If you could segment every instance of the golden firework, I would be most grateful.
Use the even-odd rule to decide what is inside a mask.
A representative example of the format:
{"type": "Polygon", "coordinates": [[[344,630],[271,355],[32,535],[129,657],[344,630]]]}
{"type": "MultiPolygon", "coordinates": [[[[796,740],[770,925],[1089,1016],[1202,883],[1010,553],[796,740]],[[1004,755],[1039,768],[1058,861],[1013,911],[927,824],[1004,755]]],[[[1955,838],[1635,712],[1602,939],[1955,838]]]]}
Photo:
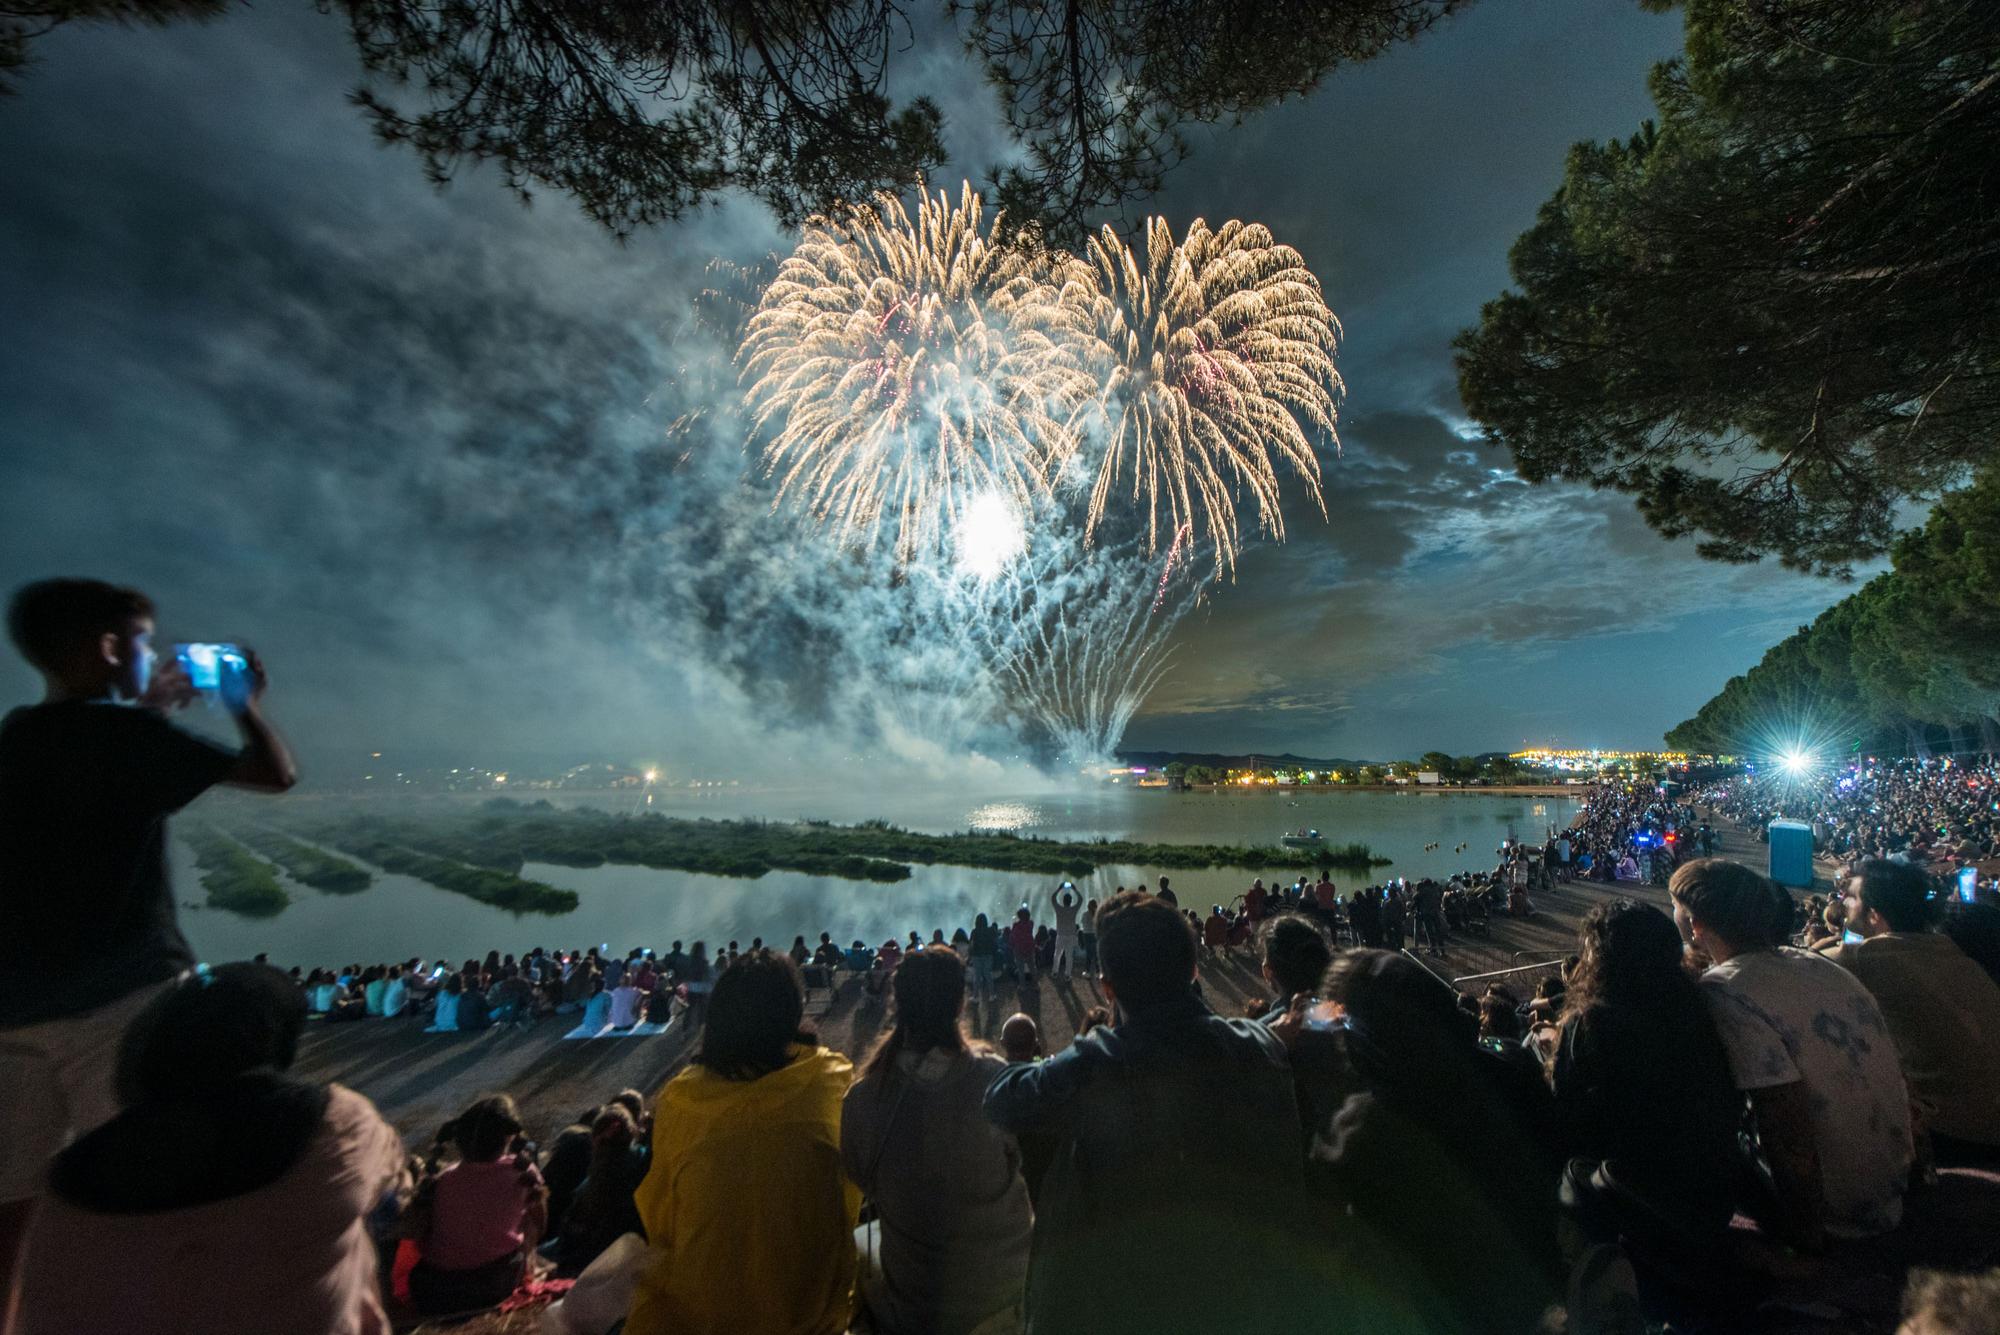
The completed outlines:
{"type": "Polygon", "coordinates": [[[1276,243],[1266,227],[1232,220],[1214,231],[1197,219],[1179,243],[1162,218],[1147,224],[1143,258],[1109,227],[1087,245],[1086,282],[1074,273],[1062,288],[1067,309],[1086,306],[1093,357],[1104,366],[1095,423],[1072,422],[1072,459],[1095,471],[1085,531],[1094,532],[1115,500],[1127,499],[1144,515],[1149,546],[1187,530],[1214,550],[1218,575],[1232,569],[1240,546],[1239,497],[1248,492],[1260,530],[1284,538],[1279,464],[1288,466],[1324,515],[1318,460],[1309,428],[1335,440],[1336,397],[1343,387],[1333,359],[1341,329],[1297,251],[1276,243]],[[1102,458],[1083,456],[1095,437],[1102,458]]]}
{"type": "Polygon", "coordinates": [[[1078,347],[1049,322],[1064,307],[1031,252],[999,239],[999,217],[982,226],[981,198],[967,185],[955,207],[945,195],[923,197],[914,218],[889,194],[840,218],[813,218],[750,317],[740,351],[755,428],[773,427],[762,456],[780,494],[852,538],[867,541],[892,525],[901,556],[950,526],[970,499],[997,492],[1011,496],[1025,509],[1033,493],[1046,489],[1050,463],[1071,448],[1062,423],[1096,387],[1077,362],[1078,347]]]}

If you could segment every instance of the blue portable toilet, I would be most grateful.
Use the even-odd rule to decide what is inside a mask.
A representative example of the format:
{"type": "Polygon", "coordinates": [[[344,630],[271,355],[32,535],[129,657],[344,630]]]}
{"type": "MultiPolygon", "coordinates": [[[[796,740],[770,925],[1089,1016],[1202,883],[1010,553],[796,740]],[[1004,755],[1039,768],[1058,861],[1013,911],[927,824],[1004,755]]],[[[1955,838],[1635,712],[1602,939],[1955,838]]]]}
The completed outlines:
{"type": "Polygon", "coordinates": [[[1778,884],[1807,890],[1814,884],[1813,836],[1810,824],[1793,820],[1779,819],[1771,821],[1768,827],[1769,845],[1769,875],[1778,884]]]}

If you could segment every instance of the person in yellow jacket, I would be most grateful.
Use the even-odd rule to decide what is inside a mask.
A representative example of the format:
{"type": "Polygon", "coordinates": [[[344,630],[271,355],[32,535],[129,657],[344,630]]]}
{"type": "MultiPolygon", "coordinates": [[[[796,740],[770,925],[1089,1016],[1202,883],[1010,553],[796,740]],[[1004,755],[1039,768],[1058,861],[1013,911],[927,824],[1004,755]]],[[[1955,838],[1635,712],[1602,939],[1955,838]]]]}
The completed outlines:
{"type": "Polygon", "coordinates": [[[741,956],[715,983],[697,1053],[687,1068],[667,1083],[655,1106],[652,1165],[635,1198],[649,1241],[649,1257],[623,1335],[842,1335],[852,1316],[860,1193],[843,1172],[840,1154],[841,1105],[852,1080],[852,1064],[804,1028],[803,978],[789,956],[762,949],[741,956]]]}

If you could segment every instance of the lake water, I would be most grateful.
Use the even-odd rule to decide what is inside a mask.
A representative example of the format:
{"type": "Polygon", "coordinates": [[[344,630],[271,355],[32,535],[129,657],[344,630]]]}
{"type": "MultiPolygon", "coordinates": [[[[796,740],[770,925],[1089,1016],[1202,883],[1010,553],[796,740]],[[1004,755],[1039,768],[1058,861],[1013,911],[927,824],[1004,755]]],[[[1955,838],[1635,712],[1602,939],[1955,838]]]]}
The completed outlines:
{"type": "MultiPolygon", "coordinates": [[[[176,842],[171,856],[184,929],[199,954],[213,963],[267,952],[274,962],[305,966],[422,957],[461,959],[494,949],[517,955],[536,945],[558,950],[594,945],[668,947],[672,940],[749,944],[758,935],[778,946],[828,930],[841,942],[968,926],[977,912],[1006,916],[1025,899],[1044,907],[1054,884],[1048,876],[954,867],[915,867],[909,881],[882,884],[775,871],[753,880],[611,865],[586,869],[529,864],[524,875],[579,892],[580,907],[566,915],[514,915],[402,876],[379,874],[369,890],[342,897],[285,880],[293,903],[278,916],[260,921],[188,904],[203,897],[190,853],[176,842]]],[[[1540,840],[1551,825],[1567,825],[1579,806],[1576,798],[1428,792],[1301,792],[1185,793],[1105,787],[1011,797],[807,792],[732,790],[656,793],[652,800],[580,794],[569,803],[618,810],[650,809],[674,816],[812,818],[847,823],[878,817],[917,831],[948,833],[974,827],[1066,838],[1129,838],[1143,841],[1274,845],[1287,830],[1312,826],[1334,845],[1358,840],[1393,861],[1369,879],[1491,868],[1494,849],[1508,836],[1540,840]]],[[[1178,897],[1187,908],[1229,901],[1257,875],[1294,876],[1253,867],[1171,873],[1178,897]]],[[[1087,897],[1102,898],[1120,885],[1157,884],[1157,868],[1107,867],[1077,883],[1087,897]]],[[[1339,873],[1343,889],[1362,882],[1357,873],[1339,873]]]]}

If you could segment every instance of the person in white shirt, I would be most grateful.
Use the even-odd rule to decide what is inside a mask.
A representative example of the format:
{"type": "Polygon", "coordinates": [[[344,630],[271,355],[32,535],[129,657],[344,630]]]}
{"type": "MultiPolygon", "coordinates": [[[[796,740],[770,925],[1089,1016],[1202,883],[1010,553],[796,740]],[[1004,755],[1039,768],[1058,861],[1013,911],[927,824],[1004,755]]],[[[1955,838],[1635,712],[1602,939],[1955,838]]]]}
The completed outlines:
{"type": "Polygon", "coordinates": [[[1898,1225],[1913,1152],[1908,1096],[1899,1056],[1882,1011],[1865,986],[1830,959],[1785,945],[1793,923],[1790,895],[1748,867],[1721,859],[1697,859],[1678,868],[1668,886],[1683,939],[1715,962],[1701,977],[1702,990],[1729,1059],[1736,1086],[1748,1096],[1776,1193],[1765,1221],[1792,1245],[1816,1251],[1829,1239],[1854,1239],[1884,1234],[1898,1225]]]}
{"type": "Polygon", "coordinates": [[[1056,938],[1051,972],[1053,976],[1067,978],[1076,964],[1079,940],[1078,922],[1082,899],[1072,883],[1065,880],[1052,895],[1055,918],[1056,938]]]}
{"type": "Polygon", "coordinates": [[[613,1029],[625,1029],[633,1027],[639,1020],[641,1008],[648,994],[627,981],[611,991],[611,998],[609,1022],[613,1029]]]}

